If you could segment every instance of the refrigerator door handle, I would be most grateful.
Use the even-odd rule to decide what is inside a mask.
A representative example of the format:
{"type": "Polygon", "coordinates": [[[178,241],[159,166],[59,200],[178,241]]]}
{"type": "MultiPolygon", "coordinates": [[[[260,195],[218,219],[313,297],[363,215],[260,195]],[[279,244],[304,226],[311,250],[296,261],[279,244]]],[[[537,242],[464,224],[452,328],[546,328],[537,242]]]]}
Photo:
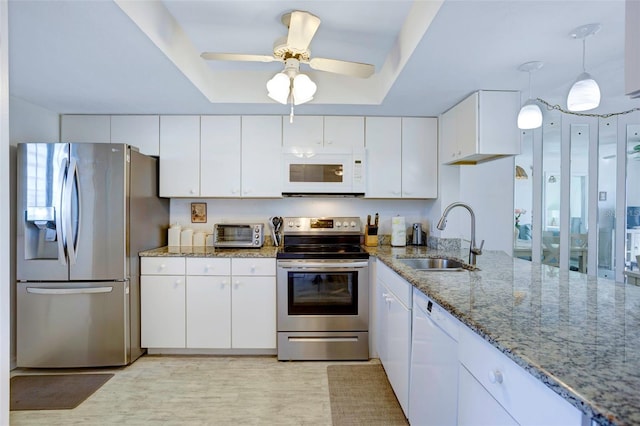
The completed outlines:
{"type": "MultiPolygon", "coordinates": [[[[65,235],[66,245],[70,264],[75,265],[77,258],[77,247],[79,227],[74,233],[72,219],[72,200],[74,184],[78,182],[78,176],[77,159],[72,158],[67,173],[64,192],[64,199],[63,203],[64,209],[65,226],[66,230],[65,235]]],[[[78,223],[79,221],[80,213],[78,210],[78,223]]],[[[78,201],[78,209],[80,204],[78,201]]],[[[78,199],[79,197],[79,189],[78,192],[78,199]]]]}
{"type": "Polygon", "coordinates": [[[26,289],[27,293],[35,294],[48,295],[60,295],[83,294],[87,294],[110,293],[113,291],[113,287],[102,287],[80,288],[45,288],[27,287],[26,289]]]}
{"type": "MultiPolygon", "coordinates": [[[[61,172],[59,176],[58,188],[61,188],[60,195],[60,203],[56,212],[54,212],[55,218],[56,235],[58,246],[58,260],[60,264],[65,265],[67,264],[67,259],[65,243],[65,238],[63,218],[64,210],[62,206],[64,202],[64,196],[65,174],[61,172]]],[[[67,159],[63,159],[60,165],[60,170],[65,170],[67,165],[67,159]]]]}

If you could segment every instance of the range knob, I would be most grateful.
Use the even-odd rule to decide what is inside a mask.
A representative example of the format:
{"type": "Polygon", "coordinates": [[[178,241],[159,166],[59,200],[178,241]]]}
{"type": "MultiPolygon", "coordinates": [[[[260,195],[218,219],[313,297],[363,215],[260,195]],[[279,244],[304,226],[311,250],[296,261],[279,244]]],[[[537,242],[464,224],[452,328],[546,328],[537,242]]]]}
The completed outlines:
{"type": "Polygon", "coordinates": [[[339,221],[336,222],[336,227],[339,228],[342,226],[341,222],[339,221]]]}
{"type": "Polygon", "coordinates": [[[351,227],[354,228],[356,227],[356,222],[354,221],[353,220],[350,224],[351,227]]]}

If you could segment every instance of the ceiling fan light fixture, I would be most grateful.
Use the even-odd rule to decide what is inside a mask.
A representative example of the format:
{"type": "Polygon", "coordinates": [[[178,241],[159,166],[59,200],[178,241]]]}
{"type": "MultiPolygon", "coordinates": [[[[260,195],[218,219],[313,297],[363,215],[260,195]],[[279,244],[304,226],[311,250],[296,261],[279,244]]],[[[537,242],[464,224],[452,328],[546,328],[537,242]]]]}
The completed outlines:
{"type": "Polygon", "coordinates": [[[527,130],[528,129],[535,129],[541,127],[543,119],[542,111],[539,106],[534,99],[529,99],[521,108],[517,118],[517,125],[519,129],[527,130]]]}
{"type": "Polygon", "coordinates": [[[600,102],[601,95],[599,87],[597,83],[589,73],[584,72],[578,76],[578,77],[570,89],[567,99],[567,107],[569,111],[587,111],[598,107],[600,102]]]}
{"type": "Polygon", "coordinates": [[[272,99],[282,104],[287,104],[290,92],[291,81],[288,75],[282,72],[275,75],[268,81],[266,86],[268,91],[268,96],[272,99]]]}
{"type": "Polygon", "coordinates": [[[317,89],[317,85],[305,74],[297,74],[293,79],[292,83],[293,101],[295,105],[303,104],[312,100],[315,93],[317,89]]]}

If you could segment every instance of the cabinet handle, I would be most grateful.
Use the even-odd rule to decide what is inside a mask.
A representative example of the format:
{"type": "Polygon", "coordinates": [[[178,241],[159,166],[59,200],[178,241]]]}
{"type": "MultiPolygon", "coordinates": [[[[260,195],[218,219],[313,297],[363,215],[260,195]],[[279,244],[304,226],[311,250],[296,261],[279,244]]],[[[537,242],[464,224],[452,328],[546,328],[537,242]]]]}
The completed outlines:
{"type": "Polygon", "coordinates": [[[181,280],[179,279],[177,279],[174,284],[174,288],[176,288],[181,284],[181,280]]]}
{"type": "Polygon", "coordinates": [[[166,266],[164,263],[159,265],[159,270],[162,270],[166,268],[166,266]]]}
{"type": "Polygon", "coordinates": [[[493,370],[489,371],[489,380],[491,383],[495,383],[502,384],[504,379],[503,375],[500,370],[496,369],[497,370],[493,370]]]}
{"type": "Polygon", "coordinates": [[[190,189],[189,193],[191,194],[195,194],[196,193],[194,189],[190,189]]]}

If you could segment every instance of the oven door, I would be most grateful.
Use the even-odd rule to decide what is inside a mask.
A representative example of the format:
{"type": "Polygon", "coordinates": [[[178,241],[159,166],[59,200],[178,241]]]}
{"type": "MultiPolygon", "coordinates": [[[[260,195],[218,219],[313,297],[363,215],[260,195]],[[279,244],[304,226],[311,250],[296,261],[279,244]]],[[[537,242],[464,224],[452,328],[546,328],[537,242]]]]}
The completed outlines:
{"type": "Polygon", "coordinates": [[[277,277],[278,331],[367,331],[369,299],[368,282],[368,260],[278,260],[277,277]]]}

